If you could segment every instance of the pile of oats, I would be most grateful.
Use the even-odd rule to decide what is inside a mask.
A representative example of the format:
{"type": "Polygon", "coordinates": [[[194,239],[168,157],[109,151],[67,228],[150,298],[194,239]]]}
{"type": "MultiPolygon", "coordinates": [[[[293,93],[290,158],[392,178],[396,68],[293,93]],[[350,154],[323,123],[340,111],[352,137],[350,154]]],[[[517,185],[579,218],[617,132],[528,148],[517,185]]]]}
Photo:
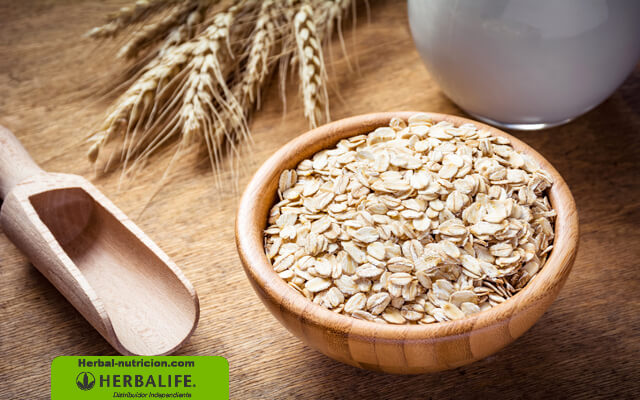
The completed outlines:
{"type": "Polygon", "coordinates": [[[528,156],[514,150],[507,139],[493,136],[471,124],[456,127],[446,121],[435,124],[424,114],[415,114],[406,122],[396,119],[368,134],[346,139],[300,163],[295,170],[283,171],[279,183],[279,201],[271,210],[265,236],[266,253],[276,272],[293,288],[314,302],[333,311],[369,321],[397,324],[424,324],[459,319],[499,304],[515,294],[539,271],[552,248],[554,212],[545,193],[552,184],[552,178],[528,156]]]}

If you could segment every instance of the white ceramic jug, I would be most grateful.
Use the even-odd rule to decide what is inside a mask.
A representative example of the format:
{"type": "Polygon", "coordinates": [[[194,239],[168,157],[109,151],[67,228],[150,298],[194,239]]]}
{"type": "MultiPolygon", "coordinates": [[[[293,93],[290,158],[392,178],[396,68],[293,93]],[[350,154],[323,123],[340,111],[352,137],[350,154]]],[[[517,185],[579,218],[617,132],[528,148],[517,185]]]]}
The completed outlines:
{"type": "Polygon", "coordinates": [[[433,78],[447,96],[474,117],[507,128],[533,130],[562,124],[586,112],[606,99],[628,76],[640,58],[640,0],[408,0],[408,11],[411,30],[416,46],[433,78]]]}

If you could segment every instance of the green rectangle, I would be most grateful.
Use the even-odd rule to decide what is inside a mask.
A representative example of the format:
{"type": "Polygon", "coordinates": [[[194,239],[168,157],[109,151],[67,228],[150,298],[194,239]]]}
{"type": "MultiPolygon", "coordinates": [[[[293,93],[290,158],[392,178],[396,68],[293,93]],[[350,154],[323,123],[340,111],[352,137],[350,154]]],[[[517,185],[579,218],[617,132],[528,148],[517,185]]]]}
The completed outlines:
{"type": "Polygon", "coordinates": [[[128,356],[63,356],[54,358],[51,368],[51,400],[138,399],[229,399],[229,368],[227,360],[222,357],[194,356],[160,356],[156,357],[128,356]]]}

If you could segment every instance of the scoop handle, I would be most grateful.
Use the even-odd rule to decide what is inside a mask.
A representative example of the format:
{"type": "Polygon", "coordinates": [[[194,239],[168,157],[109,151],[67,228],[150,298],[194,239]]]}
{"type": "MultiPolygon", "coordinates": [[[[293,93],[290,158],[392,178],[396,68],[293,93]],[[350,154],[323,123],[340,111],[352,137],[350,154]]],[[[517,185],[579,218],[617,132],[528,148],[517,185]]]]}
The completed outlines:
{"type": "Polygon", "coordinates": [[[0,125],[0,199],[4,199],[13,188],[19,183],[28,178],[41,172],[43,172],[34,161],[19,141],[10,130],[0,125]]]}

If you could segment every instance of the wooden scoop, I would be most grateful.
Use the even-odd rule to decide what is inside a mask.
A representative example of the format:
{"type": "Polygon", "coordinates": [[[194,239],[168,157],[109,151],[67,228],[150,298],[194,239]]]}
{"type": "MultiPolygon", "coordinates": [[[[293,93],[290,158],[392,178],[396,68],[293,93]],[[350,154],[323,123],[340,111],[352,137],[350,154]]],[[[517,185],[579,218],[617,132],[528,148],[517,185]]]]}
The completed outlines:
{"type": "Polygon", "coordinates": [[[0,213],[0,224],[5,234],[118,352],[128,355],[161,355],[173,352],[189,337],[195,328],[199,317],[199,303],[195,290],[179,269],[160,248],[88,181],[80,176],[46,172],[40,169],[12,133],[0,125],[0,198],[4,199],[0,213]]]}

